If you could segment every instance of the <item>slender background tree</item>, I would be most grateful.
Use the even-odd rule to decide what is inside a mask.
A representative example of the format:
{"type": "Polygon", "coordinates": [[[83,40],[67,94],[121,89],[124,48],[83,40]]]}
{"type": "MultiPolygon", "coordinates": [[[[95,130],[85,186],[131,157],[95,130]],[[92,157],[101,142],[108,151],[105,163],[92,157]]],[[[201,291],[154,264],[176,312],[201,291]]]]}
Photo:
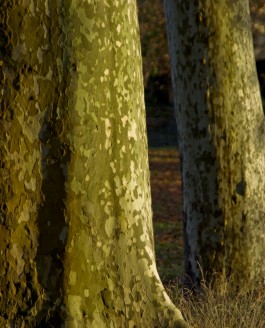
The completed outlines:
{"type": "Polygon", "coordinates": [[[165,5],[171,60],[178,134],[179,149],[182,160],[183,201],[185,244],[185,269],[194,284],[201,279],[201,268],[209,277],[214,273],[219,273],[225,278],[231,275],[235,276],[239,283],[264,282],[265,270],[264,262],[265,238],[265,204],[264,200],[265,194],[264,176],[265,172],[264,119],[255,63],[248,1],[222,1],[184,1],[164,0],[165,5]]]}

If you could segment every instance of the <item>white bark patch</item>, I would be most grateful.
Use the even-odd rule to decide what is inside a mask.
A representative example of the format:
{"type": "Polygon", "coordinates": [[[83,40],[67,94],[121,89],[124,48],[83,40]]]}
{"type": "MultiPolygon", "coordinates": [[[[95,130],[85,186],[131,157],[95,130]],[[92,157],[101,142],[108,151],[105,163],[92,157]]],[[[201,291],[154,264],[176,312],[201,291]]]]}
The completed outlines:
{"type": "Polygon", "coordinates": [[[128,116],[126,114],[125,116],[121,118],[123,126],[124,128],[126,125],[126,124],[129,120],[128,116]]]}
{"type": "Polygon", "coordinates": [[[40,65],[43,61],[43,52],[41,48],[38,48],[37,53],[37,55],[40,65]]]}
{"type": "Polygon", "coordinates": [[[237,44],[235,43],[232,47],[232,51],[234,52],[238,52],[237,51],[239,48],[237,44]]]}
{"type": "Polygon", "coordinates": [[[90,289],[84,289],[84,295],[86,298],[89,297],[89,293],[90,295],[89,290],[90,289]]]}
{"type": "Polygon", "coordinates": [[[140,239],[142,242],[146,241],[146,237],[143,233],[140,237],[140,239]]]}
{"type": "Polygon", "coordinates": [[[79,327],[78,320],[77,318],[81,318],[82,316],[81,310],[80,309],[82,302],[82,298],[81,296],[73,295],[68,295],[68,302],[70,311],[69,316],[69,320],[66,321],[66,327],[73,328],[77,328],[79,327]]]}
{"type": "Polygon", "coordinates": [[[104,244],[102,248],[104,253],[106,257],[108,257],[110,253],[110,246],[105,244],[104,244]]]}
{"type": "Polygon", "coordinates": [[[111,162],[110,165],[113,173],[115,174],[116,172],[115,163],[113,162],[111,162]]]}
{"type": "Polygon", "coordinates": [[[18,223],[20,224],[20,223],[29,221],[30,217],[30,214],[36,212],[36,203],[34,206],[30,200],[25,200],[24,204],[23,205],[23,210],[22,210],[18,219],[18,223]]]}
{"type": "Polygon", "coordinates": [[[123,158],[125,153],[126,153],[126,147],[123,145],[120,150],[119,154],[121,159],[123,158]]]}
{"type": "Polygon", "coordinates": [[[39,96],[40,90],[39,84],[38,81],[38,75],[34,75],[33,77],[34,85],[33,89],[36,96],[37,97],[39,96]]]}
{"type": "Polygon", "coordinates": [[[44,39],[47,39],[48,37],[48,30],[46,26],[46,25],[43,24],[42,26],[44,31],[44,39]]]}
{"type": "Polygon", "coordinates": [[[15,45],[12,51],[12,54],[11,55],[12,59],[16,61],[18,59],[22,56],[26,54],[27,50],[25,42],[21,43],[18,42],[16,46],[15,45]]]}
{"type": "Polygon", "coordinates": [[[120,41],[116,41],[116,46],[120,48],[122,44],[120,41]]]}
{"type": "Polygon", "coordinates": [[[136,129],[137,131],[137,125],[135,121],[133,120],[131,123],[131,125],[128,131],[128,137],[129,139],[133,138],[136,142],[137,140],[137,134],[136,129]]]}
{"type": "Polygon", "coordinates": [[[83,190],[83,186],[82,183],[77,180],[76,177],[74,177],[71,182],[70,185],[72,191],[76,194],[83,193],[84,195],[85,191],[83,190]]]}
{"type": "Polygon", "coordinates": [[[51,67],[49,67],[49,70],[45,78],[50,81],[52,81],[53,76],[53,72],[51,67]]]}
{"type": "Polygon", "coordinates": [[[113,235],[115,227],[115,218],[113,217],[109,217],[106,221],[105,225],[105,229],[106,233],[108,236],[109,237],[111,237],[113,235]]]}
{"type": "Polygon", "coordinates": [[[47,0],[45,0],[45,12],[48,17],[50,16],[50,12],[49,1],[47,0]]]}
{"type": "Polygon", "coordinates": [[[21,108],[21,115],[18,115],[17,118],[27,137],[31,143],[32,143],[38,139],[38,135],[40,131],[44,115],[44,112],[39,112],[39,105],[37,101],[35,105],[35,106],[39,113],[34,116],[26,116],[22,111],[23,109],[21,108]]]}
{"type": "Polygon", "coordinates": [[[120,178],[121,177],[117,176],[114,178],[114,180],[116,187],[115,192],[116,190],[116,195],[119,196],[120,196],[122,190],[120,178]]]}
{"type": "Polygon", "coordinates": [[[105,142],[105,149],[109,149],[111,145],[110,139],[111,133],[111,124],[109,119],[107,117],[105,120],[105,128],[106,138],[107,138],[105,142]]]}
{"type": "Polygon", "coordinates": [[[24,181],[25,186],[28,190],[32,190],[34,192],[36,189],[36,179],[37,178],[33,177],[29,180],[31,181],[24,181]]]}
{"type": "Polygon", "coordinates": [[[30,1],[29,10],[34,17],[35,15],[35,6],[34,1],[30,1]]]}
{"type": "MultiPolygon", "coordinates": [[[[87,159],[91,154],[91,150],[90,149],[86,149],[83,145],[80,147],[80,150],[81,154],[85,156],[87,159]]],[[[88,181],[87,179],[86,181],[88,181]]]]}
{"type": "Polygon", "coordinates": [[[22,249],[16,244],[14,244],[11,249],[10,253],[16,261],[17,275],[19,276],[23,271],[25,264],[25,262],[22,257],[23,257],[23,249],[22,249]]]}
{"type": "Polygon", "coordinates": [[[121,31],[121,26],[122,25],[118,24],[116,29],[118,33],[119,35],[121,31]]]}
{"type": "Polygon", "coordinates": [[[76,282],[77,274],[75,271],[70,271],[69,276],[69,283],[71,286],[75,285],[76,282]]]}

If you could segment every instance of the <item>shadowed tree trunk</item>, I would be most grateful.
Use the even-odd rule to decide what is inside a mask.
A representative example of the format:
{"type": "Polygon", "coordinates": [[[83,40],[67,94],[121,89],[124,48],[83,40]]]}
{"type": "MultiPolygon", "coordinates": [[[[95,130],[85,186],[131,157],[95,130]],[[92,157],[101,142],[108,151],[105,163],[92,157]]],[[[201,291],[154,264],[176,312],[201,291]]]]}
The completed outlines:
{"type": "Polygon", "coordinates": [[[171,58],[180,154],[182,159],[183,203],[185,238],[186,273],[191,277],[193,284],[201,278],[200,267],[209,276],[214,272],[222,274],[224,278],[232,274],[241,282],[263,281],[265,276],[264,254],[265,248],[265,182],[264,117],[255,65],[248,0],[188,1],[165,0],[165,5],[171,58]]]}
{"type": "Polygon", "coordinates": [[[150,192],[140,47],[135,1],[67,1],[10,1],[2,0],[0,6],[0,47],[1,79],[0,180],[0,250],[1,254],[0,299],[0,326],[33,327],[186,327],[181,314],[172,303],[165,292],[157,273],[154,257],[150,199],[150,192]]]}

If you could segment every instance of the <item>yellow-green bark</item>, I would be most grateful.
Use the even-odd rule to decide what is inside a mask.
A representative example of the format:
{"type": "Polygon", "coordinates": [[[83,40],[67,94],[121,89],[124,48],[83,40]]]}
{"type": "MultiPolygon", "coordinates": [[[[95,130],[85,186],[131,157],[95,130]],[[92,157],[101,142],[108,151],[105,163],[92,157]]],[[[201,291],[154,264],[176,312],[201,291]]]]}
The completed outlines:
{"type": "Polygon", "coordinates": [[[154,256],[149,177],[139,35],[135,1],[129,0],[110,1],[106,0],[26,1],[19,2],[3,0],[0,5],[1,115],[1,158],[1,214],[0,231],[1,273],[0,324],[21,327],[51,326],[84,327],[186,327],[181,314],[172,303],[165,292],[157,273],[154,256]]]}
{"type": "Polygon", "coordinates": [[[186,242],[186,271],[192,278],[193,282],[200,279],[201,269],[210,275],[214,272],[221,273],[225,278],[231,274],[244,283],[264,281],[265,273],[264,257],[265,243],[264,233],[265,229],[265,186],[263,177],[265,173],[264,119],[254,57],[248,1],[231,0],[183,1],[165,0],[171,56],[180,151],[182,160],[183,201],[186,242]]]}

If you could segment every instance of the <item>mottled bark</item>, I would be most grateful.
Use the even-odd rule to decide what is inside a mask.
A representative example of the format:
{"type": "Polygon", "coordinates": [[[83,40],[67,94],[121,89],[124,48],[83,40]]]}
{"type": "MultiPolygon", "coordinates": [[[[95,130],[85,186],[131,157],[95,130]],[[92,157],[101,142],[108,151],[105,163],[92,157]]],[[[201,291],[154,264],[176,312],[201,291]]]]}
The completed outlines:
{"type": "Polygon", "coordinates": [[[78,0],[14,1],[2,0],[0,6],[0,92],[1,96],[0,163],[1,167],[0,192],[0,250],[1,254],[0,297],[0,326],[23,327],[186,327],[182,316],[169,299],[157,274],[154,256],[149,177],[139,35],[135,1],[78,0]]]}
{"type": "Polygon", "coordinates": [[[249,12],[248,0],[187,1],[165,0],[165,7],[170,47],[180,154],[182,159],[183,201],[186,262],[186,271],[194,283],[201,279],[200,269],[209,274],[208,278],[214,272],[221,273],[224,278],[232,274],[241,282],[263,281],[265,276],[264,252],[265,248],[265,179],[264,118],[255,64],[249,12]]]}

